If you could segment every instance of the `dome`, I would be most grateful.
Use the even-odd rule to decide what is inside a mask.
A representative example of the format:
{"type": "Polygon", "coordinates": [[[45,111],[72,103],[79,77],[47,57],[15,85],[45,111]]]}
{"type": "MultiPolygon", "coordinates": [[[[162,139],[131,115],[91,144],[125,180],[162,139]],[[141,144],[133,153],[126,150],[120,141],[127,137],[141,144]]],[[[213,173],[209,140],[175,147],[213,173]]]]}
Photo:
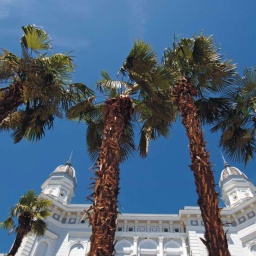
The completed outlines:
{"type": "Polygon", "coordinates": [[[235,176],[239,176],[246,179],[247,181],[248,179],[248,177],[242,172],[237,168],[235,167],[231,167],[226,161],[224,164],[224,168],[221,174],[220,181],[220,188],[221,186],[225,180],[229,179],[230,178],[235,176]]]}
{"type": "Polygon", "coordinates": [[[75,185],[76,183],[76,179],[75,170],[72,165],[70,160],[68,161],[63,165],[58,166],[53,172],[54,173],[65,173],[75,181],[75,185]]]}

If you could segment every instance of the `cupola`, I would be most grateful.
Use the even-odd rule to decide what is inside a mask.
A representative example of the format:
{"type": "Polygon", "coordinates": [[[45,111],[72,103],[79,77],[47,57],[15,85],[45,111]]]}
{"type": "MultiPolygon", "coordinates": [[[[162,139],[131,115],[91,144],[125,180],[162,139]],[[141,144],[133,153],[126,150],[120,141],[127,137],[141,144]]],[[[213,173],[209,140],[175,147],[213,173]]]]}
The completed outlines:
{"type": "Polygon", "coordinates": [[[67,204],[71,202],[71,200],[74,196],[74,190],[76,186],[76,179],[75,170],[72,165],[70,158],[64,165],[61,165],[56,168],[49,176],[47,180],[43,183],[41,187],[42,189],[42,193],[48,195],[58,201],[62,203],[67,204]]]}
{"type": "Polygon", "coordinates": [[[246,175],[236,167],[232,167],[226,162],[224,158],[223,157],[224,163],[224,168],[221,174],[219,185],[222,192],[222,198],[227,207],[231,207],[236,206],[249,199],[255,196],[256,187],[251,183],[246,175]]]}

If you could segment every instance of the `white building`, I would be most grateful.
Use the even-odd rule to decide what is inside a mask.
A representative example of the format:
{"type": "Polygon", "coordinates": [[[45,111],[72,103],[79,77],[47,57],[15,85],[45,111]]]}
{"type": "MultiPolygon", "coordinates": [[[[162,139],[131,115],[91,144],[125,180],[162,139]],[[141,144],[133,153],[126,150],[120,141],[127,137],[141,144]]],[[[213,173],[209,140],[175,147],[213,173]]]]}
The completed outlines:
{"type": "MultiPolygon", "coordinates": [[[[129,255],[148,256],[178,255],[183,256],[206,256],[207,252],[205,247],[199,238],[204,236],[204,228],[199,207],[186,207],[177,214],[123,214],[119,216],[116,237],[117,242],[116,247],[116,256],[125,256],[129,255]]],[[[44,237],[37,237],[31,236],[25,238],[17,255],[20,256],[76,256],[86,255],[89,249],[91,228],[88,226],[88,222],[82,219],[84,212],[90,205],[84,204],[71,204],[76,184],[76,180],[75,171],[69,160],[66,164],[57,167],[43,184],[40,197],[47,199],[51,199],[53,203],[51,210],[52,214],[47,220],[48,228],[44,237]]],[[[245,174],[238,169],[225,163],[224,170],[222,171],[219,184],[222,192],[222,197],[226,205],[221,212],[224,228],[227,232],[229,248],[232,256],[245,256],[256,255],[256,187],[250,182],[245,174]]]]}

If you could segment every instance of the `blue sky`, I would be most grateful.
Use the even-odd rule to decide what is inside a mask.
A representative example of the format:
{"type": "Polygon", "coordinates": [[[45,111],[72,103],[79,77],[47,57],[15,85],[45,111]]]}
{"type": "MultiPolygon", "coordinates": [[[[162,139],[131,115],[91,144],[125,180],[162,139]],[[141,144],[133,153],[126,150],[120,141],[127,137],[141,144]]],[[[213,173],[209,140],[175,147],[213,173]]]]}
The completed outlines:
{"type": "MultiPolygon", "coordinates": [[[[76,66],[76,70],[73,77],[73,82],[83,82],[91,87],[100,78],[100,70],[107,70],[110,74],[114,78],[131,48],[135,39],[141,39],[151,44],[157,52],[160,60],[165,47],[172,45],[174,35],[190,37],[203,31],[206,35],[213,35],[226,57],[236,63],[240,72],[246,67],[255,66],[256,56],[256,18],[255,14],[256,4],[254,0],[241,1],[235,0],[218,1],[160,0],[156,1],[150,0],[110,0],[106,1],[102,0],[91,1],[85,0],[68,1],[64,0],[47,0],[43,1],[27,0],[0,0],[0,47],[19,55],[20,51],[19,40],[22,34],[21,25],[33,24],[41,26],[51,35],[53,47],[52,53],[64,53],[72,51],[76,66]]],[[[6,218],[10,207],[16,203],[21,195],[30,189],[34,189],[36,193],[40,193],[40,186],[48,176],[57,166],[65,163],[73,150],[72,163],[76,171],[78,183],[75,193],[74,203],[87,203],[86,198],[90,192],[87,188],[90,182],[89,177],[93,175],[87,170],[92,164],[87,156],[85,142],[85,125],[69,122],[63,119],[55,122],[54,129],[47,132],[46,137],[38,143],[31,143],[24,141],[14,145],[8,133],[0,133],[1,170],[0,189],[0,221],[6,218]]],[[[174,127],[169,140],[161,139],[151,144],[149,154],[146,159],[141,159],[136,155],[121,166],[120,195],[119,199],[121,212],[138,213],[176,213],[186,205],[191,206],[197,205],[197,195],[195,191],[194,179],[188,166],[190,163],[187,138],[183,127],[178,122],[174,127]]],[[[216,183],[218,183],[223,164],[218,145],[218,134],[208,133],[209,127],[204,127],[208,150],[211,156],[211,161],[214,165],[216,183]]],[[[226,159],[232,165],[236,166],[246,173],[253,183],[256,184],[256,174],[253,160],[245,168],[243,164],[226,159]]],[[[8,252],[15,235],[8,236],[6,231],[0,230],[0,252],[8,252]]],[[[97,101],[104,101],[103,96],[97,101]]]]}

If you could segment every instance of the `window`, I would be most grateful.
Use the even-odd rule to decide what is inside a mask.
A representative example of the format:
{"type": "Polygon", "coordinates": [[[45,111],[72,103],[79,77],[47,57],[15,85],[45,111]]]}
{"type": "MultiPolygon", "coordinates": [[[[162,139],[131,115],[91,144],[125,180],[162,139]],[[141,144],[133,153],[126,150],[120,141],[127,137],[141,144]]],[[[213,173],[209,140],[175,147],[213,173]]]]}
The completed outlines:
{"type": "Polygon", "coordinates": [[[164,228],[163,230],[164,232],[168,232],[170,230],[168,228],[164,228]]]}
{"type": "Polygon", "coordinates": [[[48,244],[47,243],[43,241],[44,242],[40,242],[36,253],[37,256],[46,256],[47,251],[48,247],[48,244]]]}
{"type": "Polygon", "coordinates": [[[114,255],[119,256],[130,256],[132,251],[132,243],[130,241],[123,239],[124,240],[120,240],[116,243],[115,248],[116,254],[114,255]]]}
{"type": "Polygon", "coordinates": [[[65,197],[66,193],[66,191],[62,189],[60,192],[60,197],[63,198],[65,197]]]}
{"type": "Polygon", "coordinates": [[[122,227],[118,227],[117,230],[118,231],[122,231],[122,227]]]}
{"type": "Polygon", "coordinates": [[[141,241],[138,246],[138,250],[139,254],[137,255],[144,256],[157,256],[157,248],[158,244],[154,240],[150,239],[145,239],[141,241]]]}

